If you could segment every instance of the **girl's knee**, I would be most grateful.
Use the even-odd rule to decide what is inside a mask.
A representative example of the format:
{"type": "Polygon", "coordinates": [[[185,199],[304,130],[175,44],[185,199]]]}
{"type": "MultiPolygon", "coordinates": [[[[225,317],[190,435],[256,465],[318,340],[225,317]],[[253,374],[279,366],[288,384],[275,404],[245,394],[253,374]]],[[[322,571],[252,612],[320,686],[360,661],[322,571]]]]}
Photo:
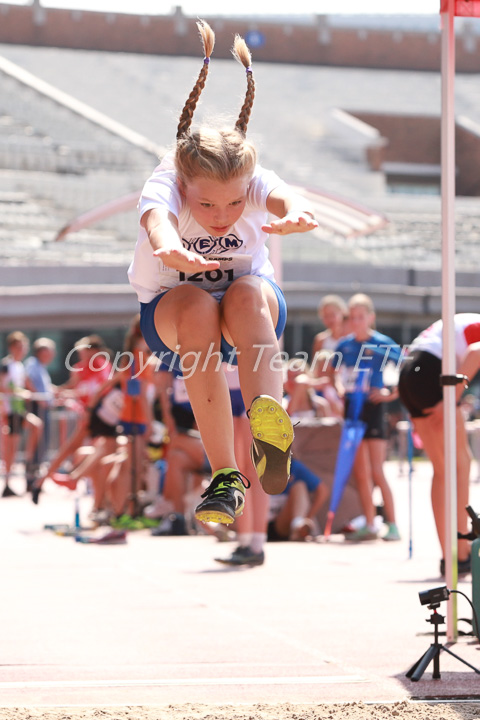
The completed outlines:
{"type": "Polygon", "coordinates": [[[223,304],[233,309],[240,309],[244,311],[247,304],[252,304],[255,309],[260,305],[266,303],[262,289],[262,283],[261,279],[255,276],[244,276],[236,280],[229,288],[225,295],[223,304]]]}
{"type": "Polygon", "coordinates": [[[222,302],[222,314],[230,319],[233,317],[245,317],[262,313],[271,317],[275,323],[278,316],[278,303],[273,290],[269,285],[260,278],[255,276],[246,276],[237,279],[230,287],[226,293],[222,302]]]}
{"type": "Polygon", "coordinates": [[[210,330],[220,325],[220,314],[218,302],[210,295],[204,291],[196,288],[181,288],[186,292],[179,293],[175,305],[175,323],[178,330],[185,330],[189,332],[201,330],[203,332],[206,328],[210,330]]]}

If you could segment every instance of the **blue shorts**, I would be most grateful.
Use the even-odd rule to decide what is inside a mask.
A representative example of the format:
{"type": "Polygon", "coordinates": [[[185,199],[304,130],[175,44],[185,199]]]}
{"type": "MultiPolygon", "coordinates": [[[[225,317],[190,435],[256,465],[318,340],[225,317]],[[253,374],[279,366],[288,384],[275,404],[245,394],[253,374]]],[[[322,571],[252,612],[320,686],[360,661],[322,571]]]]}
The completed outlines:
{"type": "Polygon", "coordinates": [[[244,415],[245,411],[245,406],[243,401],[243,397],[240,389],[230,390],[230,396],[232,407],[232,415],[235,417],[240,417],[244,415]]]}
{"type": "Polygon", "coordinates": [[[291,465],[291,475],[289,483],[283,493],[288,495],[293,485],[298,482],[304,482],[309,493],[314,492],[323,481],[303,463],[295,458],[292,458],[291,465]]]}
{"type": "MultiPolygon", "coordinates": [[[[167,290],[161,293],[148,303],[140,303],[140,328],[145,341],[152,353],[161,359],[161,365],[171,371],[175,371],[181,375],[180,356],[166,346],[159,336],[156,329],[154,319],[154,314],[158,303],[161,299],[169,290],[167,290]]],[[[279,311],[277,324],[275,329],[276,337],[280,338],[284,332],[287,316],[287,308],[285,298],[283,293],[279,286],[267,278],[261,278],[270,283],[274,290],[277,298],[279,311]]],[[[220,351],[224,361],[234,365],[238,364],[235,350],[222,335],[220,351]]]]}
{"type": "Polygon", "coordinates": [[[121,421],[119,425],[121,429],[121,434],[128,436],[143,436],[146,431],[146,425],[143,423],[129,422],[125,421],[121,421]]]}

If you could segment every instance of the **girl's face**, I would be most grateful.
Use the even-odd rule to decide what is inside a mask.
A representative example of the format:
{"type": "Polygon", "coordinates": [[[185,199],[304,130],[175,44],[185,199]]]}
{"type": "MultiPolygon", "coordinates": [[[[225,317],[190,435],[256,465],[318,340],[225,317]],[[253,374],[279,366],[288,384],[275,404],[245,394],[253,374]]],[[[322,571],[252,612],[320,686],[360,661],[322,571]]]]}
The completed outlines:
{"type": "Polygon", "coordinates": [[[29,347],[28,343],[21,341],[16,341],[11,345],[9,349],[10,353],[9,354],[17,361],[21,361],[26,355],[28,353],[29,347]]]}
{"type": "Polygon", "coordinates": [[[250,175],[244,175],[225,182],[199,177],[186,183],[179,181],[179,187],[194,218],[207,232],[216,237],[225,235],[242,214],[246,204],[248,187],[251,177],[250,175]]]}
{"type": "Polygon", "coordinates": [[[330,329],[337,326],[340,326],[343,320],[343,313],[337,305],[331,304],[327,304],[322,308],[321,313],[321,318],[325,327],[330,329]]]}
{"type": "Polygon", "coordinates": [[[354,334],[356,336],[368,335],[374,323],[375,315],[364,306],[358,305],[350,308],[349,314],[349,318],[351,330],[354,334]]]}

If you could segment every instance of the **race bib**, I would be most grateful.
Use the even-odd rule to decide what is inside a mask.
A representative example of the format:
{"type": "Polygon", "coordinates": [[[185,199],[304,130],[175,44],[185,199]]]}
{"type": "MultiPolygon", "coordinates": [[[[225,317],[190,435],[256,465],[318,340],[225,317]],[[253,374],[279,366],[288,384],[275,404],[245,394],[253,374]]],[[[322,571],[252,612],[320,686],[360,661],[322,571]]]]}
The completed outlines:
{"type": "Polygon", "coordinates": [[[105,423],[110,426],[116,426],[120,421],[122,411],[124,402],[124,396],[121,390],[117,388],[114,388],[103,398],[96,411],[97,416],[105,423]]]}
{"type": "Polygon", "coordinates": [[[371,371],[368,369],[353,367],[348,367],[342,366],[341,370],[342,374],[342,379],[345,390],[349,395],[357,391],[368,393],[370,386],[371,371]]]}
{"type": "Polygon", "coordinates": [[[189,399],[185,383],[183,377],[175,377],[173,380],[173,399],[176,404],[185,404],[190,402],[189,399]]]}
{"type": "Polygon", "coordinates": [[[239,277],[251,274],[252,264],[252,255],[236,254],[229,256],[222,255],[220,256],[212,255],[204,256],[211,260],[219,261],[220,266],[218,269],[192,273],[186,272],[178,272],[178,279],[180,284],[187,283],[196,284],[203,289],[210,292],[226,290],[231,284],[235,280],[239,277]]]}

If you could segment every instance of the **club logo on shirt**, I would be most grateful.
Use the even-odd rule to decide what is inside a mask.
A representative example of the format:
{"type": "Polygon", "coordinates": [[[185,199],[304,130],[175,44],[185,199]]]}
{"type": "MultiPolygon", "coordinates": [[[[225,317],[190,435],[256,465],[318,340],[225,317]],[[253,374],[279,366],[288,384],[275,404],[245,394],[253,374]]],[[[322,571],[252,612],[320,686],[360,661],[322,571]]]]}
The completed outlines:
{"type": "Polygon", "coordinates": [[[187,238],[182,238],[183,245],[189,250],[201,254],[221,254],[237,250],[239,248],[243,246],[243,241],[233,234],[226,235],[228,236],[220,237],[207,236],[185,239],[187,238]]]}

